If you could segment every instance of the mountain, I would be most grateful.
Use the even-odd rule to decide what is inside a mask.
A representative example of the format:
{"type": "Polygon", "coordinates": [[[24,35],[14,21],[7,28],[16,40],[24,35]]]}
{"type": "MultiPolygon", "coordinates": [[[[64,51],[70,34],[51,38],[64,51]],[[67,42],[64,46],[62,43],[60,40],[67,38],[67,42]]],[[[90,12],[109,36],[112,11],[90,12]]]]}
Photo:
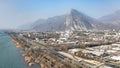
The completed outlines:
{"type": "MultiPolygon", "coordinates": [[[[111,29],[120,29],[120,10],[117,11],[111,14],[103,16],[104,17],[99,18],[99,22],[100,21],[104,23],[107,23],[105,24],[110,26],[109,27],[111,29]]],[[[108,26],[107,26],[107,27],[108,27],[108,26]]]]}
{"type": "Polygon", "coordinates": [[[31,28],[31,29],[39,31],[58,31],[73,30],[89,30],[96,29],[100,26],[97,26],[101,24],[100,23],[98,24],[97,25],[98,21],[97,20],[86,15],[85,14],[74,9],[70,9],[72,10],[67,14],[64,15],[51,17],[47,19],[40,19],[35,22],[30,26],[31,28]]]}
{"type": "Polygon", "coordinates": [[[92,22],[93,20],[89,17],[86,15],[82,13],[77,11],[78,10],[72,9],[71,10],[66,19],[65,25],[66,23],[66,29],[69,30],[82,30],[93,29],[93,25],[92,22]]]}
{"type": "Polygon", "coordinates": [[[32,29],[39,31],[63,31],[65,28],[65,24],[64,24],[66,19],[66,15],[60,15],[62,16],[57,16],[49,18],[45,20],[40,20],[42,19],[38,20],[32,24],[32,29]]]}

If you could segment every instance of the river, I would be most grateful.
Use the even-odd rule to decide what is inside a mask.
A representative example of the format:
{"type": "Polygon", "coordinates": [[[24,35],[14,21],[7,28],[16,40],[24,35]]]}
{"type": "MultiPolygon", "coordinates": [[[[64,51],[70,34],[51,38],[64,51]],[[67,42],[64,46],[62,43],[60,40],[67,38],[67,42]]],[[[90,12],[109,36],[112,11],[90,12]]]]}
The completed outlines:
{"type": "Polygon", "coordinates": [[[1,33],[0,31],[0,68],[28,68],[28,67],[22,56],[20,55],[18,49],[17,49],[12,41],[11,37],[8,35],[4,33],[1,33]]]}

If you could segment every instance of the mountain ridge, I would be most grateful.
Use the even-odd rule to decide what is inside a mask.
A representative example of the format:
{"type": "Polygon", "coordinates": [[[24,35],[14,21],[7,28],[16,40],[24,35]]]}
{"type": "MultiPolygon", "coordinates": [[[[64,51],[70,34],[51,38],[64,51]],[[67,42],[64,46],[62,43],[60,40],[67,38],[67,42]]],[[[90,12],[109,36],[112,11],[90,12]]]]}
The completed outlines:
{"type": "MultiPolygon", "coordinates": [[[[64,31],[68,30],[72,31],[70,30],[74,31],[79,30],[77,31],[82,30],[82,31],[87,30],[108,30],[115,29],[119,29],[118,26],[119,23],[119,27],[120,26],[119,22],[117,25],[112,23],[105,23],[107,22],[100,20],[102,19],[96,19],[89,16],[85,14],[74,9],[71,9],[69,13],[67,14],[62,15],[58,16],[51,17],[47,19],[40,19],[34,22],[34,23],[30,25],[30,29],[32,30],[43,31],[41,32],[46,31],[44,32],[48,31],[52,32],[50,31],[64,31]]],[[[120,11],[117,11],[116,14],[112,15],[114,16],[118,14],[119,13],[120,15],[120,11]]],[[[109,17],[113,18],[110,16],[113,14],[109,15],[109,17]]],[[[117,15],[115,18],[116,20],[117,15]]]]}
{"type": "Polygon", "coordinates": [[[71,9],[69,13],[67,14],[63,14],[65,15],[51,17],[43,21],[37,20],[39,21],[34,22],[32,25],[33,28],[32,29],[40,31],[58,31],[73,30],[91,30],[95,28],[96,28],[94,24],[96,21],[95,22],[94,18],[90,17],[85,14],[74,9],[71,9]]]}
{"type": "Polygon", "coordinates": [[[111,28],[114,29],[115,29],[119,30],[120,28],[120,10],[115,11],[114,13],[103,16],[99,18],[99,22],[100,20],[102,22],[110,25],[111,23],[111,28]]]}

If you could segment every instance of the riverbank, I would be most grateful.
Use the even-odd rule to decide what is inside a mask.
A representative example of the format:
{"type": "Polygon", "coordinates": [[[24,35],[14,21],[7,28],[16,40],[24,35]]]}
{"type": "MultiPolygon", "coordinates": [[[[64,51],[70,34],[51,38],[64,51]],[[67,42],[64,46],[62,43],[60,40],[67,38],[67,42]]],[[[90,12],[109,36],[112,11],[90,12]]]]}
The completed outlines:
{"type": "Polygon", "coordinates": [[[40,65],[38,63],[32,62],[32,58],[26,55],[28,54],[26,53],[24,48],[21,46],[23,46],[25,45],[18,42],[20,41],[16,40],[16,38],[10,35],[10,37],[11,37],[14,44],[15,44],[16,48],[18,48],[19,52],[25,61],[28,67],[31,68],[40,68],[40,65]]]}

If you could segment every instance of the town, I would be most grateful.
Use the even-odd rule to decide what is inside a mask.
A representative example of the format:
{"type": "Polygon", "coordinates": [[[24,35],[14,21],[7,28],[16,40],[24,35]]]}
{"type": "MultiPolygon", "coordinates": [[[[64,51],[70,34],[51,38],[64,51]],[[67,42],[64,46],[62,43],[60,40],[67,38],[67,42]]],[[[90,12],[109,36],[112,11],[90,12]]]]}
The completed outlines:
{"type": "Polygon", "coordinates": [[[28,31],[16,32],[11,32],[9,33],[17,47],[21,49],[20,52],[24,58],[26,62],[29,66],[31,66],[35,64],[39,64],[41,68],[120,68],[120,31],[116,31],[114,30],[110,31],[106,30],[102,31],[92,31],[88,30],[90,31],[68,31],[62,32],[64,31],[58,32],[32,32],[28,31]]]}

